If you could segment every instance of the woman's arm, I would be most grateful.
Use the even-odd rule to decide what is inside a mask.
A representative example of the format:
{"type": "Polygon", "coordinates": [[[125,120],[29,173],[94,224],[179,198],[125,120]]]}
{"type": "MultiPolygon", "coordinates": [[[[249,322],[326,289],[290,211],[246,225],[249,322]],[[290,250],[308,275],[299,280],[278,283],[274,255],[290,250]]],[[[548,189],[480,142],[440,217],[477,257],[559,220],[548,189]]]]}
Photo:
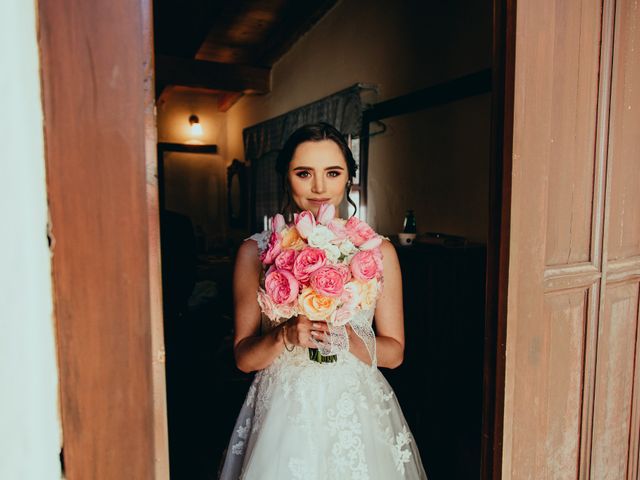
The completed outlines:
{"type": "Polygon", "coordinates": [[[237,366],[241,371],[248,372],[265,368],[281,353],[284,346],[282,339],[282,328],[277,328],[264,335],[260,335],[260,308],[256,297],[259,286],[260,273],[262,268],[259,258],[257,244],[254,240],[243,241],[237,253],[233,278],[234,320],[235,325],[234,338],[234,354],[237,366]]]}
{"type": "MultiPolygon", "coordinates": [[[[383,289],[377,303],[374,315],[376,330],[376,344],[377,366],[391,368],[397,368],[403,362],[405,341],[404,332],[404,322],[401,272],[397,255],[394,246],[384,239],[380,247],[383,255],[383,274],[384,278],[383,289]]],[[[358,358],[368,364],[372,363],[366,347],[352,329],[348,328],[350,344],[350,351],[358,358]]]]}
{"type": "Polygon", "coordinates": [[[233,277],[234,315],[235,330],[234,337],[234,354],[237,367],[244,372],[249,372],[266,368],[282,351],[285,345],[284,340],[290,345],[295,345],[307,347],[315,347],[311,340],[312,331],[316,331],[315,336],[326,331],[326,326],[321,322],[311,322],[306,317],[301,315],[288,320],[264,335],[260,335],[261,321],[260,307],[257,301],[257,293],[259,286],[259,280],[262,266],[259,260],[257,244],[254,240],[244,241],[240,247],[237,254],[233,277]]]}

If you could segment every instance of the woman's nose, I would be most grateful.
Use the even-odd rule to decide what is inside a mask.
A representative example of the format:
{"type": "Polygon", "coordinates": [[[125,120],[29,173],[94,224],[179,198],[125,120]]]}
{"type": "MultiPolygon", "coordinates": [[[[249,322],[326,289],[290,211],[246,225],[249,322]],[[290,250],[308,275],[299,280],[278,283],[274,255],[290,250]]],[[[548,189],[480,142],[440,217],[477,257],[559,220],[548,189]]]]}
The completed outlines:
{"type": "Polygon", "coordinates": [[[312,192],[315,193],[323,193],[325,189],[324,182],[324,178],[321,176],[315,176],[314,179],[312,187],[312,192]]]}

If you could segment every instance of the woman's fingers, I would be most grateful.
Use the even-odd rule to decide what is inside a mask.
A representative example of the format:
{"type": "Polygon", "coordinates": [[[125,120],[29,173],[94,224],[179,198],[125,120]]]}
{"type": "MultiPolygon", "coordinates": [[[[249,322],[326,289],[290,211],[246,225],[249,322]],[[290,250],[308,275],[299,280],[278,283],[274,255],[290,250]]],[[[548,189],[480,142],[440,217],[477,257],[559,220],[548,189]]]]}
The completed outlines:
{"type": "Polygon", "coordinates": [[[304,315],[300,314],[295,319],[292,326],[295,333],[294,338],[289,337],[289,341],[297,345],[312,348],[317,348],[317,342],[323,344],[328,338],[329,328],[326,322],[320,321],[312,321],[304,315]]]}

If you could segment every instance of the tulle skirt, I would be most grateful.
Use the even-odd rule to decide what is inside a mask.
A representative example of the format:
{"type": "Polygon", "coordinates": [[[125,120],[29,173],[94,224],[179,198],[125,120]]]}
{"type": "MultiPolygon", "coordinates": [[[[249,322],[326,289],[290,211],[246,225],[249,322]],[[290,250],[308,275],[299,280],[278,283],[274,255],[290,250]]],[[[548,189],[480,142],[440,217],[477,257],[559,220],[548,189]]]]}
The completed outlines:
{"type": "Polygon", "coordinates": [[[296,347],[293,352],[284,352],[267,368],[257,373],[246,397],[232,434],[220,478],[226,480],[334,479],[339,480],[355,479],[380,480],[427,478],[418,450],[392,389],[378,369],[368,366],[349,353],[339,354],[337,362],[322,364],[309,360],[307,348],[296,347]]]}

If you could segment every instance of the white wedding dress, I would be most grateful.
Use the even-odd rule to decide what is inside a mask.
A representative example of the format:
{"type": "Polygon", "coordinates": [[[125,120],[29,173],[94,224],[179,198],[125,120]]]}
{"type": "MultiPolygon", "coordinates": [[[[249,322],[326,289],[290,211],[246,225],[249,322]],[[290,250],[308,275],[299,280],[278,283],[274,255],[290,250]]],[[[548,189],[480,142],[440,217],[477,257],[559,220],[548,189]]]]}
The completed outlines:
{"type": "MultiPolygon", "coordinates": [[[[220,478],[224,480],[279,480],[294,479],[317,480],[364,480],[427,479],[417,447],[392,389],[379,370],[362,362],[348,351],[340,353],[335,363],[319,363],[309,359],[307,348],[296,347],[290,352],[285,350],[266,368],[256,373],[233,430],[220,478]]],[[[262,329],[266,331],[276,326],[262,314],[262,329]]],[[[363,313],[370,323],[373,319],[374,309],[363,313]]],[[[264,247],[262,239],[254,235],[260,247],[264,247]]]]}

